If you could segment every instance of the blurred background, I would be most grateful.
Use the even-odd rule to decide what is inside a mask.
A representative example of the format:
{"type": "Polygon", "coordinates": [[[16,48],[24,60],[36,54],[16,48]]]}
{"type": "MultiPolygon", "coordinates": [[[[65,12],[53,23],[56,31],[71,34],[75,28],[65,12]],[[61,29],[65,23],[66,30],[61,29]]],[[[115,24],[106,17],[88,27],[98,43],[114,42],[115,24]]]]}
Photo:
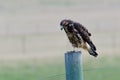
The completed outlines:
{"type": "Polygon", "coordinates": [[[70,19],[78,22],[82,24],[92,33],[92,37],[91,38],[96,46],[99,54],[100,55],[96,58],[95,58],[89,55],[86,51],[82,50],[83,55],[83,66],[84,80],[116,80],[120,79],[120,68],[119,70],[120,64],[119,65],[120,57],[120,34],[120,0],[0,0],[0,80],[57,80],[65,80],[65,75],[64,54],[68,51],[72,50],[71,44],[69,42],[66,36],[65,32],[60,30],[60,26],[59,24],[61,20],[66,19],[70,19]]]}

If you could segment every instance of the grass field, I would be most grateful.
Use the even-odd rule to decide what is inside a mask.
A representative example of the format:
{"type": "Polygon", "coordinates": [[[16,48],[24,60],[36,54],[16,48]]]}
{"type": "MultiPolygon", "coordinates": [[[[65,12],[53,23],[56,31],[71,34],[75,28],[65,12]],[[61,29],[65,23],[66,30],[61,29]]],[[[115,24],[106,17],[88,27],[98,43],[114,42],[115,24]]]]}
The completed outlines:
{"type": "MultiPolygon", "coordinates": [[[[25,59],[21,60],[8,60],[0,61],[0,80],[57,80],[65,80],[65,71],[64,67],[65,67],[64,63],[64,59],[59,57],[55,57],[57,58],[55,59],[51,57],[51,60],[49,56],[46,61],[46,57],[45,59],[44,56],[41,62],[41,57],[39,60],[38,57],[34,57],[34,58],[25,59]]],[[[119,73],[120,75],[120,65],[119,63],[120,57],[114,57],[106,56],[107,57],[98,58],[100,59],[88,58],[87,62],[84,58],[83,60],[83,64],[84,80],[119,80],[120,78],[119,73]],[[107,58],[109,57],[109,59],[107,58]]]]}

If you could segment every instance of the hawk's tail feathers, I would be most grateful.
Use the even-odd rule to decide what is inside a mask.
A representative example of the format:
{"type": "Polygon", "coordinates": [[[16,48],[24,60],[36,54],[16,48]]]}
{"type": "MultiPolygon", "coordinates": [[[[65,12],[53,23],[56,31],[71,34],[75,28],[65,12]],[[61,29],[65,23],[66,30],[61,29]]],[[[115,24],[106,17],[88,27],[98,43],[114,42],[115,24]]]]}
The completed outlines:
{"type": "Polygon", "coordinates": [[[96,51],[96,49],[95,45],[91,42],[87,43],[89,44],[92,49],[92,50],[96,51]]]}
{"type": "Polygon", "coordinates": [[[99,56],[98,55],[98,53],[96,51],[91,48],[90,48],[88,52],[89,52],[89,54],[95,57],[99,56]]]}

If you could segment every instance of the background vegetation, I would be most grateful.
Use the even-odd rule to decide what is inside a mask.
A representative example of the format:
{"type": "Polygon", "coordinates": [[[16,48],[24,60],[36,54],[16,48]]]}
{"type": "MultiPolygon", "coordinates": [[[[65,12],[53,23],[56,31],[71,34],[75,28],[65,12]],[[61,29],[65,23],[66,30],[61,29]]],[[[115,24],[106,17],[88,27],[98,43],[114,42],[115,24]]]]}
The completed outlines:
{"type": "Polygon", "coordinates": [[[92,34],[92,39],[97,48],[99,55],[97,58],[95,58],[89,55],[86,51],[82,50],[83,62],[84,80],[119,80],[120,78],[119,73],[120,75],[120,68],[119,70],[120,64],[119,65],[120,58],[120,54],[119,56],[120,50],[120,35],[119,37],[120,31],[120,23],[119,25],[120,19],[120,9],[119,11],[120,5],[120,1],[118,0],[63,0],[0,0],[0,80],[65,80],[65,76],[64,53],[67,53],[65,52],[72,50],[71,44],[69,44],[69,42],[64,32],[65,31],[60,31],[60,29],[59,24],[61,20],[66,18],[69,19],[79,22],[88,28],[89,32],[93,33],[92,34]]]}

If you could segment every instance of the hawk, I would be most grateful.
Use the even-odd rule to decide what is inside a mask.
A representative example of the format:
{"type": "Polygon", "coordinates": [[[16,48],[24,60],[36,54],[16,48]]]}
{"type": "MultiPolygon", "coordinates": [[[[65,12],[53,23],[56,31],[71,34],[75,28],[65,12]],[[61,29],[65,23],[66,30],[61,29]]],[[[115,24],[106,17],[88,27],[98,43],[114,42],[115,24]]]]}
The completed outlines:
{"type": "Polygon", "coordinates": [[[95,56],[93,57],[97,57],[98,53],[97,55],[96,48],[96,46],[95,46],[90,38],[91,34],[92,33],[88,32],[88,29],[87,29],[81,24],[77,22],[75,22],[71,20],[64,19],[64,21],[63,19],[60,23],[61,29],[62,30],[63,28],[66,33],[68,38],[74,49],[77,48],[82,48],[88,51],[90,55],[95,56]]]}

